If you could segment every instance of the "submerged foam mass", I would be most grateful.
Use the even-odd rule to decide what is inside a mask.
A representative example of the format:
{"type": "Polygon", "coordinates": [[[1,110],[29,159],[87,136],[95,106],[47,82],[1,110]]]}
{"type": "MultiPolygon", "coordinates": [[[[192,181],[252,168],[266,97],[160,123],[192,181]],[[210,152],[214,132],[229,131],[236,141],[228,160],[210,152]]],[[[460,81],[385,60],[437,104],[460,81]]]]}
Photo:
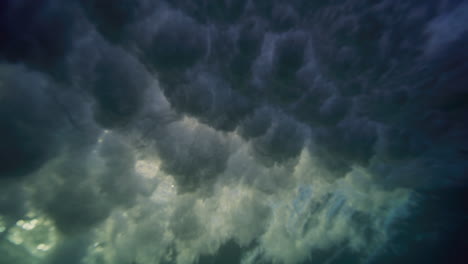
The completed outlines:
{"type": "Polygon", "coordinates": [[[463,1],[330,1],[222,0],[218,1],[80,0],[5,0],[0,2],[0,264],[23,263],[51,264],[240,263],[246,264],[355,263],[466,263],[465,253],[468,155],[468,99],[467,4],[463,1]]]}

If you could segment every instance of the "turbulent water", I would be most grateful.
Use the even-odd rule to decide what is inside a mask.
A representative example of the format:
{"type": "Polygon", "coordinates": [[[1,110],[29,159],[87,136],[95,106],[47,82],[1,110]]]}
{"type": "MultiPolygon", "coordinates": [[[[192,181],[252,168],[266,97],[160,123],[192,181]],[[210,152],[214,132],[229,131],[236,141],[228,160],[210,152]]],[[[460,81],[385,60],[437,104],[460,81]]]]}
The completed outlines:
{"type": "Polygon", "coordinates": [[[468,47],[468,2],[463,0],[368,1],[362,0],[166,0],[1,0],[0,5],[0,264],[238,264],[468,263],[468,47]]]}

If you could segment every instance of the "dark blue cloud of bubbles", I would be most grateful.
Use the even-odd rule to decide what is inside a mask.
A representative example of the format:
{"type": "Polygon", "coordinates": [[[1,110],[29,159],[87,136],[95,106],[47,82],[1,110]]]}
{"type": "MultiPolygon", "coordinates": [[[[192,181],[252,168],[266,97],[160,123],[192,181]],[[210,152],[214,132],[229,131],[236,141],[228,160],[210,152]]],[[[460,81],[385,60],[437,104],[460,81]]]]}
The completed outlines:
{"type": "MultiPolygon", "coordinates": [[[[363,1],[351,0],[318,2],[302,0],[285,1],[243,0],[200,1],[100,0],[2,0],[0,4],[0,184],[16,186],[62,153],[77,157],[87,157],[98,140],[99,130],[110,130],[126,135],[133,133],[145,135],[149,145],[157,151],[163,163],[162,168],[173,175],[181,190],[192,192],[214,183],[227,166],[230,155],[228,146],[220,138],[207,136],[187,147],[168,130],[161,115],[145,116],[148,101],[146,96],[153,78],[157,79],[176,119],[185,115],[220,133],[235,133],[251,145],[252,157],[265,168],[296,163],[303,149],[307,149],[333,177],[340,178],[357,166],[371,172],[376,183],[384,189],[409,188],[417,193],[416,204],[407,221],[401,224],[388,249],[368,261],[372,263],[463,263],[466,231],[468,192],[468,3],[462,0],[444,1],[363,1]],[[179,154],[180,145],[185,147],[190,157],[179,154]],[[157,128],[148,132],[148,126],[157,128]]],[[[48,204],[44,210],[64,233],[87,229],[106,218],[112,208],[130,203],[115,198],[120,195],[134,201],[136,187],[121,194],[110,190],[101,215],[74,224],[56,203],[48,204]]],[[[337,251],[331,263],[360,263],[363,257],[335,247],[315,253],[326,261],[337,251]]],[[[231,240],[216,255],[200,257],[200,263],[221,263],[221,258],[240,259],[243,250],[231,240]]],[[[132,166],[109,152],[103,151],[103,158],[122,165],[121,171],[129,171],[132,166]]],[[[133,162],[131,151],[124,146],[117,151],[133,162]]],[[[0,215],[18,214],[17,210],[3,209],[0,199],[0,215]]],[[[109,190],[110,182],[101,183],[104,190],[109,190]]]]}

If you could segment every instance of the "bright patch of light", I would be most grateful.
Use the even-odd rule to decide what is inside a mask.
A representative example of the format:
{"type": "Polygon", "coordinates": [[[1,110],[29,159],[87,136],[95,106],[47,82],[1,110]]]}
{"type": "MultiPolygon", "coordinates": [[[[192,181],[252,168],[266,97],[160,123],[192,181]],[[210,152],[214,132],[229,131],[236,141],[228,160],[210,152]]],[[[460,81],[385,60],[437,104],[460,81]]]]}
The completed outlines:
{"type": "Polygon", "coordinates": [[[142,176],[147,179],[154,180],[158,184],[151,197],[151,200],[155,202],[164,204],[170,202],[177,195],[176,188],[175,180],[170,176],[166,174],[161,170],[160,166],[161,164],[159,160],[155,159],[153,160],[140,160],[136,161],[135,166],[135,171],[142,176]]]}
{"type": "Polygon", "coordinates": [[[172,200],[177,196],[177,191],[175,187],[175,182],[173,178],[167,175],[161,175],[156,178],[160,181],[159,182],[158,186],[151,196],[152,201],[165,204],[170,202],[172,200]]]}
{"type": "Polygon", "coordinates": [[[40,244],[37,246],[37,250],[44,251],[46,251],[50,249],[51,247],[51,245],[44,244],[40,244]]]}
{"type": "Polygon", "coordinates": [[[34,229],[37,225],[38,224],[38,220],[36,219],[32,219],[34,220],[28,221],[20,220],[15,224],[25,230],[30,230],[34,229]]]}
{"type": "Polygon", "coordinates": [[[152,161],[144,160],[137,160],[135,164],[135,171],[139,174],[143,176],[145,178],[155,178],[159,172],[160,170],[160,162],[156,160],[152,161]]]}
{"type": "Polygon", "coordinates": [[[42,217],[36,217],[29,213],[30,217],[17,221],[15,226],[8,230],[8,233],[6,237],[10,242],[27,250],[32,256],[41,257],[45,256],[46,252],[56,245],[58,238],[54,225],[50,220],[42,217]]]}

